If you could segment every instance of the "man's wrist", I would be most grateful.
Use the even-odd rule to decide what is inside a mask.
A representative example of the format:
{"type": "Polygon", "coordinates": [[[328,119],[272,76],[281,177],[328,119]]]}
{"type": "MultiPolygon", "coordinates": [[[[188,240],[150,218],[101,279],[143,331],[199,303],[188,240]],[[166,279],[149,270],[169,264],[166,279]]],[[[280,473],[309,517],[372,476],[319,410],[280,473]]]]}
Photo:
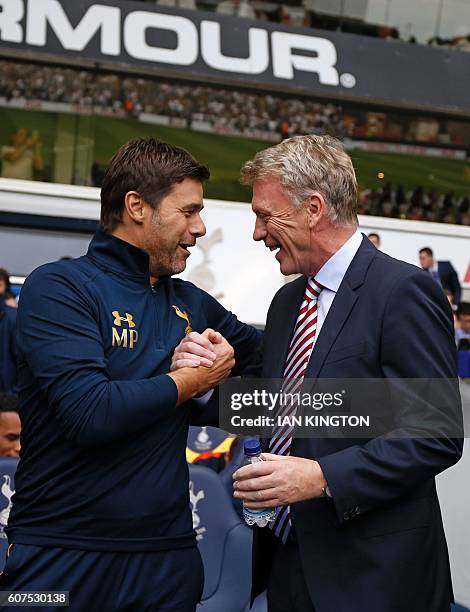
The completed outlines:
{"type": "Polygon", "coordinates": [[[314,474],[313,477],[313,482],[315,491],[314,493],[314,497],[324,497],[324,490],[327,486],[327,482],[324,476],[322,469],[320,465],[317,461],[313,460],[312,465],[314,474]]]}
{"type": "Polygon", "coordinates": [[[167,374],[175,383],[178,393],[177,405],[186,402],[202,391],[200,385],[200,381],[197,372],[197,368],[192,368],[186,367],[174,371],[167,374]]]}

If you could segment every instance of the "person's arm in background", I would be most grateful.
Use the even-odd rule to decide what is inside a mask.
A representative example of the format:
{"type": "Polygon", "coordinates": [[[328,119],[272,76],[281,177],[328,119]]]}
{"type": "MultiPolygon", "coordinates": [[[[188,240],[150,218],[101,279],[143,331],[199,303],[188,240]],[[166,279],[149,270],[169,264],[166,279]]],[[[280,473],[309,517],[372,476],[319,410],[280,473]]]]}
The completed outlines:
{"type": "Polygon", "coordinates": [[[212,387],[229,374],[234,362],[232,349],[226,344],[220,348],[220,353],[212,368],[184,368],[178,371],[140,380],[110,380],[100,332],[93,309],[93,302],[87,295],[86,289],[64,273],[45,266],[31,275],[23,286],[18,313],[18,352],[27,365],[68,438],[84,446],[98,445],[152,426],[161,418],[195,395],[212,387]]]}
{"type": "Polygon", "coordinates": [[[25,145],[6,147],[3,148],[2,158],[3,158],[9,162],[14,162],[19,160],[23,155],[26,150],[27,150],[28,146],[26,143],[25,145]]]}
{"type": "Polygon", "coordinates": [[[35,129],[32,134],[32,138],[30,140],[31,145],[33,148],[34,155],[34,159],[33,163],[35,171],[40,171],[44,169],[44,161],[42,147],[42,143],[39,136],[39,132],[35,129]]]}

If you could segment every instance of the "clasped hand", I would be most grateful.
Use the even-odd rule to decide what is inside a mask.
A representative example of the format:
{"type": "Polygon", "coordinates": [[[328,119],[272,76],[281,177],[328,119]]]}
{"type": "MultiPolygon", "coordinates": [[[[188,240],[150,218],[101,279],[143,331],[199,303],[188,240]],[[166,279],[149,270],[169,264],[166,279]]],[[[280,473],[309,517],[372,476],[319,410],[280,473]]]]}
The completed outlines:
{"type": "Polygon", "coordinates": [[[201,334],[193,332],[184,337],[174,352],[170,369],[170,375],[176,382],[179,393],[179,402],[203,393],[215,387],[228,377],[235,364],[234,349],[220,333],[208,328],[201,334]]]}

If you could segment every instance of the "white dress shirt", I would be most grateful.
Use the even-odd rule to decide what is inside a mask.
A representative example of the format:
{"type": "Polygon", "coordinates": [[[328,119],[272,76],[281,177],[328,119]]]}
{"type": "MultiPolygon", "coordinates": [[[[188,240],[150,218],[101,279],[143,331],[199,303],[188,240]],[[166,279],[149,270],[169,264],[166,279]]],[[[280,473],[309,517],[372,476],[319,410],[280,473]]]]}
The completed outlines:
{"type": "Polygon", "coordinates": [[[356,231],[343,245],[322,267],[314,277],[317,282],[323,287],[318,299],[317,330],[316,328],[315,343],[319,335],[324,322],[342,281],[347,271],[363,240],[363,236],[358,228],[356,231]]]}

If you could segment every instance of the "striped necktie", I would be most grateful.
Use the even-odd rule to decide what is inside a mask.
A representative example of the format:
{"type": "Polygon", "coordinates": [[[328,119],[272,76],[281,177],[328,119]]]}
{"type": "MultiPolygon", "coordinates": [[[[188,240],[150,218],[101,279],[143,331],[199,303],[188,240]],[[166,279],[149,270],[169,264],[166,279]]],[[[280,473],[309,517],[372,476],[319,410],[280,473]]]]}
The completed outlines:
{"type": "MultiPolygon", "coordinates": [[[[294,394],[300,391],[311,354],[315,340],[317,325],[318,298],[323,287],[310,276],[307,284],[303,300],[300,308],[290,344],[283,375],[283,394],[294,394]]],[[[290,454],[292,439],[293,426],[287,424],[277,428],[274,432],[269,444],[269,452],[275,454],[286,456],[290,454]]],[[[292,527],[290,506],[278,507],[275,519],[269,525],[276,535],[285,543],[292,527]]],[[[290,404],[281,406],[276,416],[278,417],[295,416],[297,405],[292,399],[290,404]]]]}

